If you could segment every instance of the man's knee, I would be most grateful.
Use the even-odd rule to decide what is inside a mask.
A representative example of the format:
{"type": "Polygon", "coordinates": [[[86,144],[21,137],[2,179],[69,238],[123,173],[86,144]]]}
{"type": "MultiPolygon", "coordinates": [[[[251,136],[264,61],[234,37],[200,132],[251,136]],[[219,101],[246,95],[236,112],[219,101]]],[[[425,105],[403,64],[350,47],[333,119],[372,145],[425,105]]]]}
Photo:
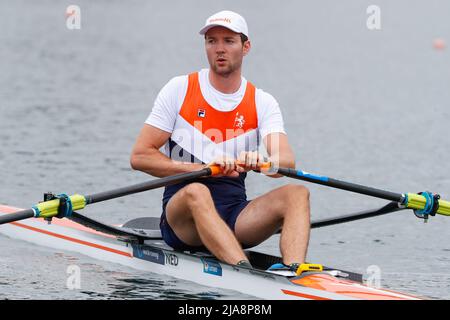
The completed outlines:
{"type": "Polygon", "coordinates": [[[204,185],[200,183],[192,183],[186,186],[181,190],[183,198],[189,207],[195,206],[197,207],[208,202],[209,199],[211,199],[211,194],[208,188],[204,185]]]}
{"type": "Polygon", "coordinates": [[[289,184],[282,187],[284,193],[286,197],[294,199],[294,200],[309,201],[310,196],[310,192],[308,188],[302,185],[294,184],[289,184]]]}
{"type": "Polygon", "coordinates": [[[309,216],[309,210],[298,210],[301,206],[302,208],[309,207],[309,201],[310,193],[308,189],[304,186],[296,184],[289,184],[283,187],[284,194],[283,195],[283,207],[282,212],[283,218],[289,212],[296,215],[300,214],[302,216],[309,216]]]}

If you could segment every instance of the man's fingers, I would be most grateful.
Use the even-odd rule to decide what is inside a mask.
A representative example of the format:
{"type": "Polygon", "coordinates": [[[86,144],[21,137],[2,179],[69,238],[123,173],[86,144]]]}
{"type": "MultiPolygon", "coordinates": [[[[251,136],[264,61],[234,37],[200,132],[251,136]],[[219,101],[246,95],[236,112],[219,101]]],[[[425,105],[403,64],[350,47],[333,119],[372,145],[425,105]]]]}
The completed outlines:
{"type": "Polygon", "coordinates": [[[212,162],[215,164],[220,166],[222,170],[224,169],[226,165],[226,161],[225,157],[221,156],[219,157],[218,157],[212,162]]]}
{"type": "Polygon", "coordinates": [[[250,159],[252,158],[248,152],[242,151],[236,159],[230,157],[224,156],[220,156],[210,163],[210,165],[213,164],[219,165],[222,171],[221,176],[238,177],[240,173],[244,173],[250,169],[248,164],[254,162],[256,166],[257,158],[256,156],[255,160],[250,159]]]}
{"type": "Polygon", "coordinates": [[[245,164],[246,162],[246,157],[247,153],[244,151],[242,151],[239,155],[238,159],[238,163],[245,164]]]}
{"type": "MultiPolygon", "coordinates": [[[[259,154],[258,151],[252,151],[246,152],[244,151],[239,154],[237,161],[236,159],[236,164],[237,168],[243,168],[244,173],[245,172],[251,170],[257,170],[264,159],[264,157],[259,154]]],[[[240,169],[236,171],[242,172],[242,170],[240,169]]]]}
{"type": "Polygon", "coordinates": [[[246,166],[249,167],[251,169],[255,169],[256,167],[257,161],[257,157],[256,152],[249,152],[247,153],[246,166]]]}
{"type": "Polygon", "coordinates": [[[247,157],[247,161],[248,167],[252,168],[253,170],[254,162],[254,153],[252,152],[248,152],[247,157]]]}
{"type": "Polygon", "coordinates": [[[224,175],[227,175],[231,173],[235,168],[234,159],[231,159],[224,156],[221,160],[221,167],[224,175]]]}
{"type": "Polygon", "coordinates": [[[230,175],[228,176],[234,177],[238,177],[239,176],[239,172],[235,171],[232,171],[230,175]]]}

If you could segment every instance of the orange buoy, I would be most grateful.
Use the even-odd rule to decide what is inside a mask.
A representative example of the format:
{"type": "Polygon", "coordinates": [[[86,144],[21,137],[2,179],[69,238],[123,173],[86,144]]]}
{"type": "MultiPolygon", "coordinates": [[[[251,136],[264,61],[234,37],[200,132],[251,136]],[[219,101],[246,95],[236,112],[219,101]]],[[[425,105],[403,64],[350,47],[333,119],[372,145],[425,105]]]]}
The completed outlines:
{"type": "Polygon", "coordinates": [[[438,39],[434,39],[433,44],[434,49],[439,50],[444,50],[446,46],[445,41],[445,40],[441,38],[436,38],[438,39]]]}

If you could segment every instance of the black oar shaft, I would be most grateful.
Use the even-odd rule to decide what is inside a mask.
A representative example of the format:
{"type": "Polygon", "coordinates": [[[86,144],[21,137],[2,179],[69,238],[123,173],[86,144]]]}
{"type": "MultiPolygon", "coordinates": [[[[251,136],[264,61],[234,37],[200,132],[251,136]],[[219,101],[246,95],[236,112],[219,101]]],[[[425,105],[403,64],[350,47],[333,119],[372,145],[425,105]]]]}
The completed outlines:
{"type": "Polygon", "coordinates": [[[289,168],[276,168],[276,172],[288,177],[296,179],[310,182],[344,190],[379,198],[391,201],[402,202],[403,198],[403,194],[396,193],[352,183],[347,182],[327,177],[317,176],[293,169],[289,168]]]}
{"type": "Polygon", "coordinates": [[[12,222],[29,218],[34,217],[34,211],[31,209],[25,209],[27,210],[23,210],[8,214],[0,216],[0,225],[6,223],[12,222]]]}
{"type": "MultiPolygon", "coordinates": [[[[86,205],[112,199],[157,188],[195,179],[212,175],[214,170],[209,167],[197,171],[185,173],[153,180],[146,182],[112,190],[91,195],[85,196],[86,203],[82,206],[86,205]]],[[[34,217],[35,213],[32,209],[28,209],[22,211],[0,216],[0,225],[6,223],[12,222],[34,217]]]]}
{"type": "Polygon", "coordinates": [[[311,223],[311,228],[318,228],[354,221],[369,218],[386,214],[405,209],[400,207],[399,207],[397,202],[391,202],[386,205],[378,209],[372,210],[368,210],[352,214],[344,215],[337,217],[318,220],[311,223]]]}
{"type": "MultiPolygon", "coordinates": [[[[367,210],[346,215],[339,216],[331,218],[327,218],[314,221],[312,221],[310,225],[311,229],[324,227],[359,220],[369,218],[386,214],[394,212],[405,209],[406,208],[399,207],[397,202],[391,202],[386,205],[382,207],[377,209],[367,210]]],[[[276,232],[281,234],[281,229],[276,232]]]]}
{"type": "Polygon", "coordinates": [[[191,180],[206,176],[210,176],[212,172],[210,168],[209,167],[196,171],[190,172],[162,178],[150,181],[129,186],[86,196],[86,204],[90,204],[121,197],[128,195],[150,190],[179,183],[185,181],[191,180]]]}

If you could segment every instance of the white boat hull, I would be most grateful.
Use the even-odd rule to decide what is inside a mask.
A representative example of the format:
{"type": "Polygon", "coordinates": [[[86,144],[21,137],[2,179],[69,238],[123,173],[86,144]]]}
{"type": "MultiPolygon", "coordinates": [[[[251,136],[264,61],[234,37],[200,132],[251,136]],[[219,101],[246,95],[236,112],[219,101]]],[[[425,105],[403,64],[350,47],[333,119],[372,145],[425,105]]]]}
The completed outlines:
{"type": "MultiPolygon", "coordinates": [[[[119,241],[113,236],[97,232],[66,219],[53,219],[52,225],[41,219],[28,219],[22,221],[0,225],[0,233],[12,238],[26,241],[39,245],[61,250],[77,252],[93,258],[116,263],[136,269],[170,276],[190,281],[207,286],[233,290],[262,299],[316,299],[320,300],[379,299],[419,299],[412,296],[381,289],[372,288],[356,282],[333,277],[326,273],[314,274],[297,278],[289,278],[261,271],[244,268],[240,268],[219,262],[209,256],[193,255],[172,250],[160,240],[146,240],[144,244],[130,244],[129,242],[119,241]]],[[[0,205],[0,214],[12,212],[20,209],[0,205]]]]}

